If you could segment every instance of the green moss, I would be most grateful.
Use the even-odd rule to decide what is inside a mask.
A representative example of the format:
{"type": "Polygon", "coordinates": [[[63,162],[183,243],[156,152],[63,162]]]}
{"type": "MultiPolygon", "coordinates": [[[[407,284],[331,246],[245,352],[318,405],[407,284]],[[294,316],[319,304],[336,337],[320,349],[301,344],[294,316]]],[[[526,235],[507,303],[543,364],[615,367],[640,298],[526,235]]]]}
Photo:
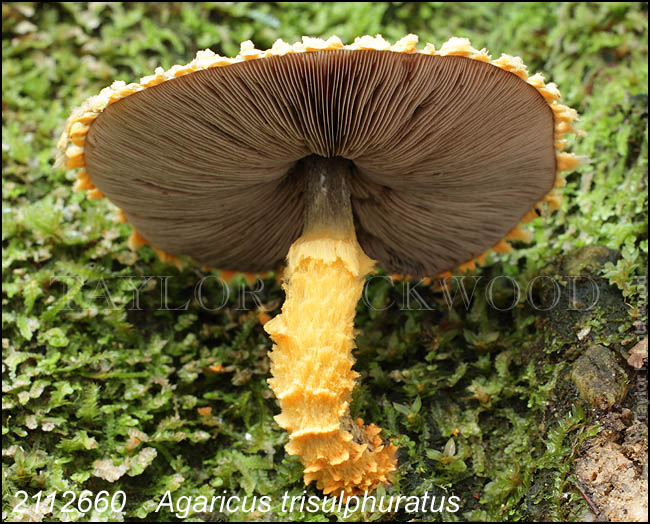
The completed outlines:
{"type": "MultiPolygon", "coordinates": [[[[572,461],[581,442],[598,429],[590,415],[570,403],[579,396],[570,379],[571,365],[589,345],[600,344],[621,354],[648,332],[644,322],[647,305],[647,6],[639,3],[193,3],[3,3],[3,520],[15,520],[18,491],[60,493],[45,520],[179,520],[169,509],[155,510],[165,496],[269,495],[273,510],[265,515],[191,509],[191,520],[462,520],[574,519],[586,508],[572,477],[572,461]],[[52,166],[57,136],[71,108],[116,79],[132,81],[160,66],[186,62],[205,46],[225,55],[237,54],[239,42],[252,38],[260,48],[269,47],[277,37],[291,42],[303,35],[353,37],[379,32],[392,41],[412,32],[438,46],[451,36],[468,36],[476,47],[522,56],[531,72],[541,71],[561,88],[564,102],[578,110],[586,136],[574,139],[571,148],[589,160],[567,179],[561,212],[534,220],[532,245],[519,245],[512,255],[491,258],[481,271],[472,303],[467,307],[458,293],[449,306],[444,295],[422,285],[416,287],[423,302],[413,301],[413,283],[394,284],[375,278],[368,282],[369,308],[360,302],[356,321],[359,332],[356,369],[363,375],[352,404],[352,414],[376,423],[399,445],[400,466],[393,484],[377,494],[461,496],[460,511],[443,515],[431,511],[325,515],[281,509],[281,495],[319,495],[315,487],[303,488],[301,464],[283,451],[287,436],[272,420],[279,410],[267,385],[270,342],[254,314],[241,304],[242,280],[233,283],[228,295],[215,281],[205,281],[209,311],[192,298],[197,280],[208,275],[192,264],[182,271],[159,263],[153,251],[145,247],[136,261],[125,246],[129,227],[115,223],[107,201],[89,202],[71,190],[71,176],[52,166]],[[62,514],[67,489],[74,493],[124,490],[127,500],[123,511],[62,514]],[[539,274],[556,279],[562,293],[555,307],[548,279],[525,294],[531,280],[539,274]],[[492,304],[485,298],[489,279],[510,276],[523,291],[517,296],[509,280],[500,278],[492,289],[492,304]],[[587,310],[593,288],[591,278],[600,294],[596,306],[587,310]]],[[[284,295],[273,279],[266,279],[259,298],[274,315],[284,295]]]]}

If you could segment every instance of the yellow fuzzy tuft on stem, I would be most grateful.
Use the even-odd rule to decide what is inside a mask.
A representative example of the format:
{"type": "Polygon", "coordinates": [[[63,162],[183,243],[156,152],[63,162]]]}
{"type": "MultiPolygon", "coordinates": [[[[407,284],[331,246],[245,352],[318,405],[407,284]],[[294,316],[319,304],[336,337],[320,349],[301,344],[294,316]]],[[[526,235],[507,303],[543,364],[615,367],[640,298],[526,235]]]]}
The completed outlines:
{"type": "Polygon", "coordinates": [[[334,230],[303,234],[290,248],[284,286],[286,297],[281,313],[263,326],[275,343],[270,356],[272,378],[269,383],[280,403],[283,412],[275,418],[279,425],[290,432],[290,440],[286,447],[287,453],[299,456],[305,468],[305,483],[315,482],[324,493],[343,493],[348,496],[370,491],[389,480],[389,474],[396,469],[395,447],[378,436],[380,429],[373,425],[365,427],[361,420],[353,421],[349,414],[349,404],[358,374],[353,370],[354,326],[355,309],[363,288],[365,275],[372,269],[373,261],[364,254],[353,233],[334,230]]]}

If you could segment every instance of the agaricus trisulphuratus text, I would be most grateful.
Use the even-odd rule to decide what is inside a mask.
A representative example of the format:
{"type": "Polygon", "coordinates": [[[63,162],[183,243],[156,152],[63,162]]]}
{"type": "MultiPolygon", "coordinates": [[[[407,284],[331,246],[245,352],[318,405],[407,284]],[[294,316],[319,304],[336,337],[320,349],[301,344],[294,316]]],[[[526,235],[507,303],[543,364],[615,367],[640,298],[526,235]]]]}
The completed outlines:
{"type": "Polygon", "coordinates": [[[291,434],[287,452],[301,457],[307,483],[314,481],[324,493],[359,494],[387,481],[396,467],[396,447],[380,437],[381,428],[350,417],[349,404],[358,374],[353,370],[354,318],[365,276],[377,264],[388,271],[415,276],[436,276],[456,268],[473,269],[489,250],[508,251],[508,240],[528,240],[519,225],[535,217],[537,208],[560,205],[553,188],[564,183],[559,172],[576,168],[578,157],[562,152],[577,112],[559,102],[560,92],[540,74],[529,76],[521,58],[504,55],[494,61],[485,50],[475,50],[465,38],[452,38],[437,51],[431,43],[416,50],[417,37],[410,34],[392,46],[381,37],[364,36],[345,46],[336,36],[325,41],[307,37],[292,46],[280,40],[264,52],[245,41],[235,59],[200,50],[193,62],[164,71],[161,67],[138,83],[115,82],[72,113],[59,144],[63,166],[79,169],[77,188],[87,190],[90,199],[108,196],[134,228],[130,246],[153,245],[163,259],[173,262],[177,255],[188,255],[208,266],[248,272],[269,271],[286,258],[283,312],[264,325],[275,344],[270,354],[272,378],[268,381],[282,406],[277,423],[291,434]]]}

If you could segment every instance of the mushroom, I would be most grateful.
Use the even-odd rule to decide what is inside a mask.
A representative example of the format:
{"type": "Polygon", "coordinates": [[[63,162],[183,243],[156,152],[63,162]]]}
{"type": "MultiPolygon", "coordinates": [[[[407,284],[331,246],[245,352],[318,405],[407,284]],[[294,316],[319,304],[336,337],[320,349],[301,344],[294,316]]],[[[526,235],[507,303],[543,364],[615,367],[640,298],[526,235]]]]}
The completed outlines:
{"type": "Polygon", "coordinates": [[[558,206],[559,198],[552,190],[564,182],[558,171],[575,169],[578,157],[562,152],[577,112],[559,103],[559,90],[539,74],[529,76],[521,58],[505,55],[493,61],[486,51],[473,49],[467,39],[452,38],[437,51],[431,43],[417,51],[417,37],[410,34],[392,46],[380,37],[363,36],[344,46],[336,36],[326,41],[307,37],[292,46],[280,40],[264,52],[245,41],[234,60],[201,50],[190,64],[157,70],[137,83],[116,82],[86,102],[70,116],[60,142],[61,162],[69,168],[79,168],[77,188],[88,190],[91,199],[107,196],[135,228],[129,244],[134,248],[149,242],[166,261],[185,254],[211,267],[252,272],[268,271],[286,258],[283,312],[264,325],[272,340],[270,385],[281,405],[277,423],[290,432],[287,453],[301,457],[305,483],[314,481],[324,493],[359,494],[388,481],[396,466],[396,447],[380,436],[381,428],[350,417],[349,404],[358,374],[353,368],[355,310],[366,276],[376,263],[389,272],[433,277],[456,268],[471,269],[491,250],[508,251],[508,240],[528,240],[528,234],[518,225],[537,216],[535,209],[558,206]]]}

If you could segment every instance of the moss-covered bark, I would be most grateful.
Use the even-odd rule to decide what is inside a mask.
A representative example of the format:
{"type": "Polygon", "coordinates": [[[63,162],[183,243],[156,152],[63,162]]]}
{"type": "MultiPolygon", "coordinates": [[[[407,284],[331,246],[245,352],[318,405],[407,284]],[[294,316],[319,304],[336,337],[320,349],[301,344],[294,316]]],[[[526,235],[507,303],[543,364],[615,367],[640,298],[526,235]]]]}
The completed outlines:
{"type": "Polygon", "coordinates": [[[646,336],[647,222],[647,5],[642,3],[476,4],[403,3],[61,4],[3,3],[3,520],[177,520],[184,514],[156,508],[169,492],[173,501],[199,501],[187,514],[191,520],[503,520],[530,519],[568,520],[585,514],[589,501],[606,512],[599,485],[586,485],[576,460],[588,455],[595,439],[619,434],[620,454],[644,458],[642,427],[648,427],[641,372],[625,364],[629,349],[646,336]],[[272,419],[279,411],[267,384],[270,342],[260,322],[278,313],[284,296],[272,277],[250,287],[242,277],[227,286],[194,264],[181,271],[161,263],[147,246],[135,257],[127,247],[128,228],[112,221],[113,210],[107,201],[87,202],[53,163],[56,137],[71,108],[115,79],[128,81],[187,60],[206,47],[225,55],[237,54],[239,42],[251,38],[263,49],[279,37],[291,42],[303,35],[353,37],[380,32],[392,42],[410,32],[438,45],[452,36],[468,36],[475,47],[522,56],[531,72],[542,71],[562,89],[563,102],[578,109],[586,136],[574,140],[571,149],[589,160],[567,179],[561,211],[532,222],[534,241],[506,256],[494,257],[464,281],[469,291],[478,283],[468,306],[453,283],[450,295],[418,282],[394,282],[377,274],[369,279],[357,312],[356,370],[363,376],[351,406],[352,415],[377,422],[399,447],[399,471],[387,496],[459,495],[460,510],[441,514],[422,507],[415,512],[319,513],[282,508],[282,494],[303,495],[302,468],[297,458],[285,454],[286,435],[272,419]],[[606,409],[593,407],[576,386],[580,359],[594,346],[602,346],[627,375],[626,396],[606,409]],[[125,492],[124,510],[62,514],[68,489],[78,497],[83,490],[125,492]],[[258,513],[210,511],[196,498],[225,495],[271,497],[271,511],[258,513]],[[27,514],[15,511],[23,490],[29,495],[59,493],[52,510],[30,498],[27,514]],[[589,310],[593,282],[601,295],[589,310]]]}

